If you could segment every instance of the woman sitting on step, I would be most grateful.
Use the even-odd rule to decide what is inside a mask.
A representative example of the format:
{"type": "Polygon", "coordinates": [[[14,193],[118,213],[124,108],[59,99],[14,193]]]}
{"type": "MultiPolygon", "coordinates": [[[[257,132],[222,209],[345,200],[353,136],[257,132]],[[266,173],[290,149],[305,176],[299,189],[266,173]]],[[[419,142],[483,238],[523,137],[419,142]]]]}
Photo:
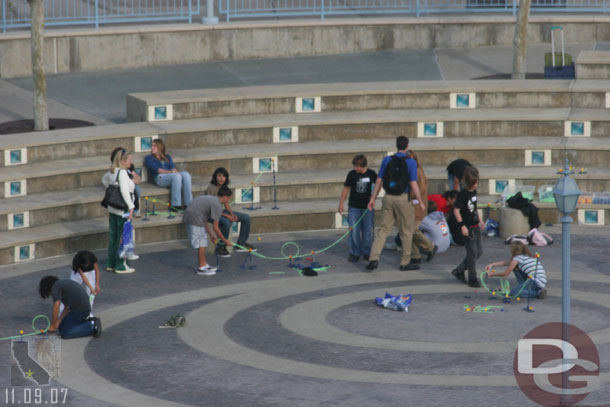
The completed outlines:
{"type": "Polygon", "coordinates": [[[171,210],[176,211],[179,209],[183,210],[192,200],[192,196],[191,175],[185,171],[178,171],[175,166],[171,156],[165,153],[165,146],[163,141],[159,139],[155,139],[152,144],[151,151],[151,155],[145,156],[145,164],[151,177],[156,185],[162,187],[171,187],[171,210]]]}

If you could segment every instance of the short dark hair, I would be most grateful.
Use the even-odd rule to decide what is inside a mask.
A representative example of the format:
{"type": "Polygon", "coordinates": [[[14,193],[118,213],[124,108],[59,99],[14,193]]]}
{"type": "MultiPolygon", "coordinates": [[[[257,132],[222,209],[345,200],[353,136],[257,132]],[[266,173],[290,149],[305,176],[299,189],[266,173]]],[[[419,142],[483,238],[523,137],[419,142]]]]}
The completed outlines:
{"type": "Polygon", "coordinates": [[[233,193],[230,188],[229,188],[224,185],[218,189],[217,196],[219,197],[223,197],[227,196],[229,197],[233,195],[233,193]]]}
{"type": "Polygon", "coordinates": [[[353,157],[352,164],[353,166],[357,166],[363,168],[367,167],[368,164],[367,159],[365,155],[360,154],[353,157]]]}
{"type": "Polygon", "coordinates": [[[228,171],[223,167],[218,167],[214,172],[212,176],[211,184],[217,186],[218,186],[217,177],[218,174],[221,174],[225,176],[226,180],[224,186],[228,187],[230,183],[228,171]]]}
{"type": "Polygon", "coordinates": [[[449,191],[445,191],[442,195],[443,198],[448,199],[456,199],[458,194],[458,191],[454,190],[447,190],[449,191]]]}
{"type": "Polygon", "coordinates": [[[404,150],[408,148],[409,143],[409,139],[405,136],[401,136],[403,135],[396,137],[396,146],[397,150],[404,150]]]}
{"type": "Polygon", "coordinates": [[[44,299],[48,298],[51,294],[52,288],[55,283],[59,280],[56,276],[45,276],[40,280],[39,287],[39,292],[42,298],[44,299]]]}
{"type": "Polygon", "coordinates": [[[437,211],[437,205],[435,201],[428,200],[428,204],[427,213],[429,214],[437,211]]]}
{"type": "Polygon", "coordinates": [[[463,177],[464,183],[465,184],[467,188],[472,188],[479,180],[479,173],[477,168],[473,166],[470,166],[465,168],[463,177]]]}
{"type": "Polygon", "coordinates": [[[86,272],[94,270],[94,265],[98,260],[96,256],[92,252],[85,250],[78,252],[74,257],[72,263],[72,270],[76,273],[79,269],[83,272],[86,272]]]}

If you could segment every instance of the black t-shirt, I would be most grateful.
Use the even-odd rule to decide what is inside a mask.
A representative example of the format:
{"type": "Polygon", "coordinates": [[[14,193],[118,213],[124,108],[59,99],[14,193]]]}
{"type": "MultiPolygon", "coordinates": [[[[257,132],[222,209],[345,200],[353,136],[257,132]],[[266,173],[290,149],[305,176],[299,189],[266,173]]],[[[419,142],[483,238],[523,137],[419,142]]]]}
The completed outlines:
{"type": "Polygon", "coordinates": [[[62,280],[59,280],[53,284],[51,291],[53,302],[59,300],[72,311],[90,311],[91,309],[89,298],[84,288],[75,281],[66,279],[62,280]]]}
{"type": "Polygon", "coordinates": [[[472,166],[471,163],[464,159],[456,159],[450,163],[446,169],[448,173],[456,177],[461,181],[465,168],[472,166]]]}
{"type": "Polygon", "coordinates": [[[476,189],[471,192],[464,188],[458,193],[455,204],[455,207],[459,209],[462,220],[466,226],[473,226],[478,225],[479,221],[477,209],[477,191],[476,189]]]}
{"type": "Polygon", "coordinates": [[[372,187],[377,179],[377,174],[372,169],[367,169],[362,175],[353,170],[348,173],[344,186],[350,187],[350,192],[348,204],[351,207],[361,209],[366,209],[371,197],[372,187]]]}

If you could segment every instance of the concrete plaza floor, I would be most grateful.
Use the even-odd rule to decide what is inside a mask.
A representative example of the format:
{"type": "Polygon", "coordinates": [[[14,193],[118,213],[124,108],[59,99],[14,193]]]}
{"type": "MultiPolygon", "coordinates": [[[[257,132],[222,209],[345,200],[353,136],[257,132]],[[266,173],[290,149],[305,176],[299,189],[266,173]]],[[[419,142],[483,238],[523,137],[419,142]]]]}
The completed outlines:
{"type": "MultiPolygon", "coordinates": [[[[242,406],[364,406],[380,404],[418,406],[529,406],[534,404],[517,387],[513,374],[513,359],[517,341],[537,325],[561,320],[561,241],[558,227],[544,228],[556,238],[556,244],[538,249],[549,276],[547,300],[533,300],[534,313],[524,312],[525,300],[504,304],[482,289],[472,289],[456,281],[449,272],[464,256],[464,248],[452,247],[415,272],[398,272],[399,252],[383,250],[379,269],[371,273],[364,270],[365,262],[347,263],[348,243],[344,241],[313,259],[332,268],[316,277],[303,277],[287,266],[288,261],[253,258],[254,269],[241,269],[247,254],[235,253],[229,259],[220,259],[223,272],[209,278],[195,275],[195,254],[184,241],[138,247],[141,258],[131,263],[138,271],[127,276],[104,272],[105,253],[99,252],[102,292],[97,296],[93,311],[103,320],[104,332],[100,338],[61,340],[61,376],[45,389],[41,400],[50,402],[49,387],[67,392],[66,406],[242,406]],[[407,314],[376,307],[373,298],[386,294],[413,294],[413,305],[407,314]],[[186,315],[186,325],[178,329],[158,329],[172,315],[178,313],[186,315]],[[465,312],[464,305],[503,305],[492,314],[465,312]]],[[[609,229],[575,227],[572,239],[572,322],[593,337],[601,359],[602,388],[590,394],[581,405],[606,405],[610,399],[610,321],[609,229]]],[[[69,277],[71,258],[63,257],[1,268],[3,316],[0,338],[30,331],[31,320],[37,314],[49,314],[52,301],[39,298],[36,283],[47,274],[69,277]]],[[[263,256],[279,256],[282,243],[295,240],[302,252],[323,249],[341,236],[340,232],[332,231],[251,236],[263,256]]],[[[11,341],[0,341],[0,386],[17,390],[17,400],[22,400],[23,389],[36,388],[11,363],[11,341]]],[[[508,258],[510,252],[501,239],[483,237],[484,255],[477,263],[480,271],[487,262],[508,258]]],[[[285,254],[294,253],[294,246],[285,248],[285,254]]]]}

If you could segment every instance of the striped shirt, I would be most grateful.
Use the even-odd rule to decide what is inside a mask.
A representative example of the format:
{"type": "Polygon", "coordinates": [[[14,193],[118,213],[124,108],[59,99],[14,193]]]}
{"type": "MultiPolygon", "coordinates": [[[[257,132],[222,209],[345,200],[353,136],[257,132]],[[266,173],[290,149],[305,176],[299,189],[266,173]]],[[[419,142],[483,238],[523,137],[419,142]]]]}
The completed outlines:
{"type": "Polygon", "coordinates": [[[512,258],[518,263],[517,267],[522,271],[533,279],[540,288],[544,288],[546,286],[547,280],[546,274],[544,268],[541,263],[535,258],[530,257],[526,255],[519,255],[512,258]]]}

